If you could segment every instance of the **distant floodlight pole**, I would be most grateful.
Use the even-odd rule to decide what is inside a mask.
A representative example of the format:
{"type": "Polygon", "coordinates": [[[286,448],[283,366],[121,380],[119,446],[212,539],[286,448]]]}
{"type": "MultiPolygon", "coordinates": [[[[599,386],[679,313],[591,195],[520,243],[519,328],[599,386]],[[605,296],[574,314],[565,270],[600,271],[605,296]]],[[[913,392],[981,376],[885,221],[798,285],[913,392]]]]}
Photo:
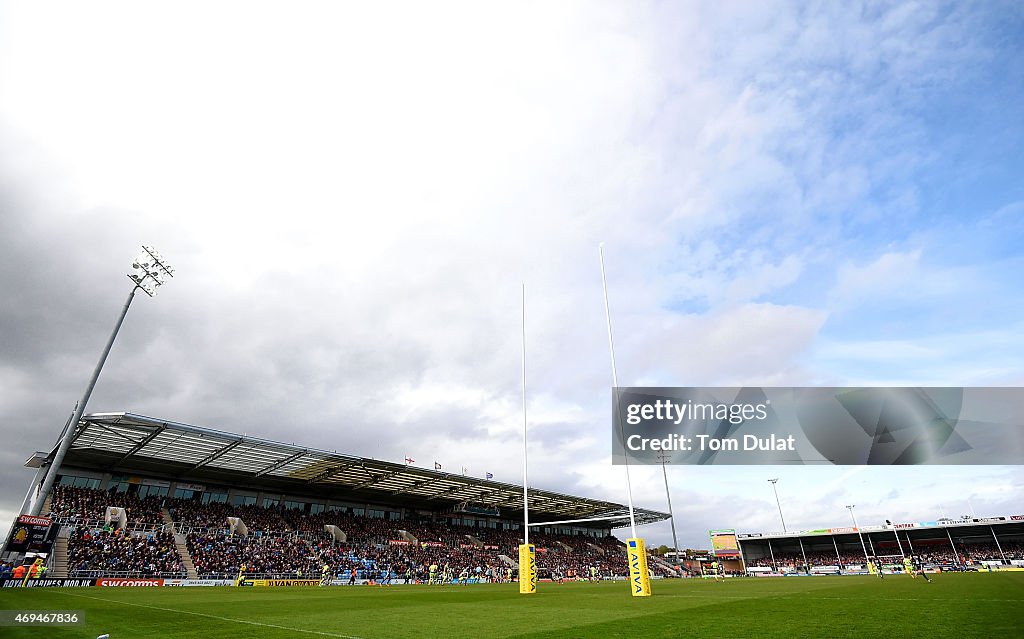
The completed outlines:
{"type": "MultiPolygon", "coordinates": [[[[610,312],[610,308],[606,278],[603,248],[603,241],[599,246],[599,250],[603,290],[606,314],[607,329],[610,349],[612,379],[613,383],[613,397],[617,397],[618,386],[614,350],[614,346],[610,312]]],[[[629,514],[631,531],[631,538],[637,539],[634,509],[631,491],[629,460],[628,455],[624,456],[629,514]]],[[[621,426],[619,420],[617,406],[614,410],[620,437],[622,437],[621,426]]]]}
{"type": "Polygon", "coordinates": [[[666,464],[670,458],[666,453],[661,453],[658,457],[663,469],[663,474],[665,482],[667,502],[668,504],[674,549],[675,557],[675,562],[678,568],[680,564],[679,557],[679,550],[673,511],[669,487],[667,477],[666,464]]]}
{"type": "MultiPolygon", "coordinates": [[[[777,490],[776,485],[780,478],[767,479],[772,484],[782,525],[784,534],[787,530],[785,523],[777,490]]],[[[808,560],[807,562],[806,552],[801,540],[798,536],[798,542],[800,546],[801,552],[804,562],[804,566],[806,570],[809,570],[808,560]]]]}
{"type": "Polygon", "coordinates": [[[783,529],[783,532],[787,532],[786,525],[784,519],[778,494],[777,490],[776,485],[779,480],[778,478],[774,478],[766,480],[771,483],[773,488],[773,492],[774,492],[783,529]]]}
{"type": "Polygon", "coordinates": [[[82,397],[77,404],[75,410],[62,435],[57,450],[30,509],[32,515],[38,515],[47,495],[53,487],[57,473],[65,457],[92,392],[137,290],[141,289],[150,297],[154,296],[157,288],[163,284],[167,277],[173,277],[174,271],[153,247],[143,245],[143,251],[135,259],[132,265],[133,272],[127,275],[133,281],[133,285],[112,332],[109,337],[82,397]]]}
{"type": "Polygon", "coordinates": [[[846,508],[850,511],[854,526],[857,531],[865,558],[866,562],[870,563],[870,561],[861,531],[855,517],[854,511],[855,505],[847,505],[846,508]]]}

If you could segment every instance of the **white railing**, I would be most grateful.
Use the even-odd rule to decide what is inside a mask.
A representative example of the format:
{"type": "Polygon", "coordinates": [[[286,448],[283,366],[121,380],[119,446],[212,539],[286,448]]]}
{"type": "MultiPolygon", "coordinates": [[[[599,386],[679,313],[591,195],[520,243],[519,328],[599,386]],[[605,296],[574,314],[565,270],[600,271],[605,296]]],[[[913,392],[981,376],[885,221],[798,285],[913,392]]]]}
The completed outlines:
{"type": "Polygon", "coordinates": [[[68,578],[183,578],[187,576],[184,567],[180,572],[168,571],[162,571],[152,572],[139,570],[119,571],[93,570],[94,569],[82,570],[74,570],[69,568],[68,573],[68,578]]]}
{"type": "MultiPolygon", "coordinates": [[[[102,519],[83,519],[76,517],[58,517],[53,520],[63,526],[67,526],[73,528],[84,528],[92,530],[102,531],[108,524],[102,519]]],[[[141,533],[170,532],[170,524],[164,523],[159,524],[143,522],[128,522],[124,528],[115,528],[114,530],[131,533],[141,533]]]]}

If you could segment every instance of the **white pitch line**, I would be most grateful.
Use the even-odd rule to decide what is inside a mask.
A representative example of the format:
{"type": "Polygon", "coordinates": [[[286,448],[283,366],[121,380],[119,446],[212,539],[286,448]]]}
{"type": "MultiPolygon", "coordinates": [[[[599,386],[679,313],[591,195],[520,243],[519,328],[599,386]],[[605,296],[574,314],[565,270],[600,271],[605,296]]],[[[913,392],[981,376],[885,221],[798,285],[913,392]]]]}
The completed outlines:
{"type": "MultiPolygon", "coordinates": [[[[764,599],[798,598],[812,600],[840,600],[849,601],[848,597],[805,596],[799,593],[771,593],[764,596],[750,595],[732,595],[710,594],[705,595],[695,594],[661,594],[657,597],[707,599],[733,599],[754,601],[764,599]]],[[[886,596],[878,600],[887,601],[958,602],[964,602],[964,598],[919,598],[905,597],[899,598],[886,596]]],[[[1024,599],[985,599],[967,600],[969,601],[992,602],[1024,603],[1024,599]]]]}
{"type": "Polygon", "coordinates": [[[298,628],[249,620],[230,618],[204,613],[169,608],[124,601],[114,600],[67,592],[62,592],[61,594],[90,599],[106,602],[183,614],[198,616],[224,621],[242,624],[273,628],[343,639],[363,639],[356,636],[298,628]]]}

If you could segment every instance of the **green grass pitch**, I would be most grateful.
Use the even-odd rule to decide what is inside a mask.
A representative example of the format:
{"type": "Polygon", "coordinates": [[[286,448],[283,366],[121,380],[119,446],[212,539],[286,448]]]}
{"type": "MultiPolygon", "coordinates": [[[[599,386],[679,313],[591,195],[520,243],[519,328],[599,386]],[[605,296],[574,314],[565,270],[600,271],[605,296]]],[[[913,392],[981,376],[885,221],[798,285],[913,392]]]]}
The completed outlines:
{"type": "Polygon", "coordinates": [[[0,610],[84,610],[87,623],[73,628],[1,627],[0,638],[94,638],[108,632],[111,639],[338,637],[366,639],[446,637],[472,639],[524,637],[637,637],[641,638],[712,637],[911,637],[948,638],[1024,636],[1024,572],[934,575],[932,584],[906,576],[870,577],[756,578],[715,581],[695,580],[655,581],[651,598],[631,598],[626,582],[557,584],[541,583],[537,595],[520,595],[516,585],[252,588],[147,588],[7,589],[0,591],[0,610]]]}

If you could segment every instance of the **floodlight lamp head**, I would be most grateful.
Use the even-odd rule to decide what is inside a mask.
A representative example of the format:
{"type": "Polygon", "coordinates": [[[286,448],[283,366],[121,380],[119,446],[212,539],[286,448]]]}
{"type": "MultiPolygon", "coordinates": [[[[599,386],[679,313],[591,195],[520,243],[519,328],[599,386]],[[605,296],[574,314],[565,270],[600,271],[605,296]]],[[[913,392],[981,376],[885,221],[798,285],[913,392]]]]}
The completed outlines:
{"type": "Polygon", "coordinates": [[[143,245],[143,249],[150,258],[152,264],[161,269],[169,275],[173,276],[173,270],[166,262],[162,255],[152,246],[143,245]]]}
{"type": "Polygon", "coordinates": [[[155,294],[155,287],[150,283],[145,275],[133,274],[128,274],[128,277],[135,283],[136,287],[142,289],[148,296],[153,297],[155,294]]]}
{"type": "Polygon", "coordinates": [[[156,294],[156,288],[164,284],[166,276],[173,277],[173,269],[164,263],[161,255],[151,246],[143,245],[143,252],[138,255],[132,263],[133,273],[128,274],[129,278],[151,298],[156,294]]]}

